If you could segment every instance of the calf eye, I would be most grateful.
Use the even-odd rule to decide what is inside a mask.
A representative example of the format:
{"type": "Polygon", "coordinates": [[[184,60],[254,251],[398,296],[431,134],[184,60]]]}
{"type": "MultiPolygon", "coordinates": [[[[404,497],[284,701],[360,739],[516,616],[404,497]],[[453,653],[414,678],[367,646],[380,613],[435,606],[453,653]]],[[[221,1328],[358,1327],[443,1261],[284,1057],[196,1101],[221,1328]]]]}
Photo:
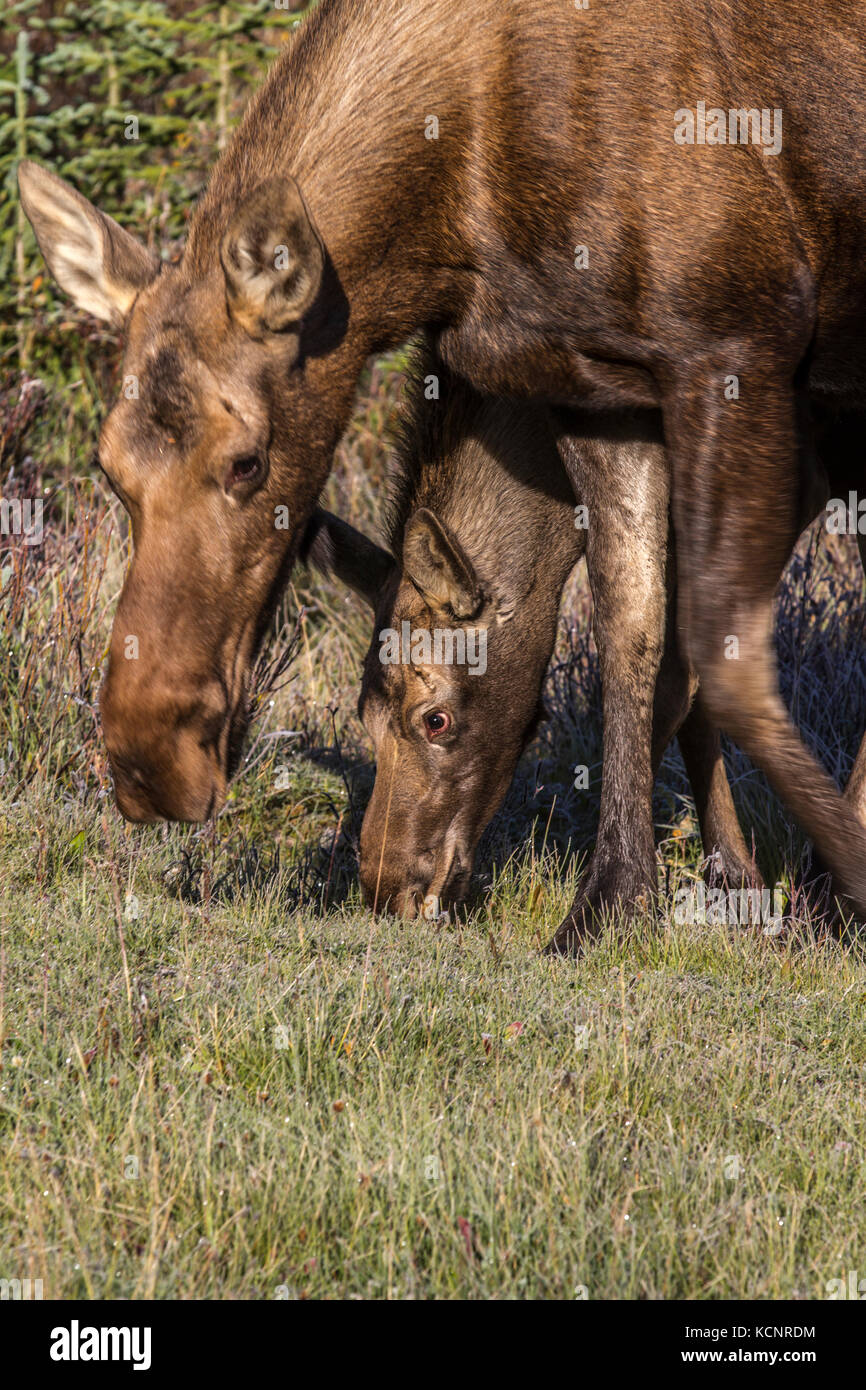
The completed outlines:
{"type": "Polygon", "coordinates": [[[444,711],[433,711],[424,716],[424,724],[428,739],[432,741],[449,730],[452,722],[449,714],[444,711]]]}
{"type": "Polygon", "coordinates": [[[233,487],[260,482],[263,478],[265,470],[265,460],[259,455],[252,454],[235,459],[229,467],[226,482],[226,490],[230,491],[233,487]]]}

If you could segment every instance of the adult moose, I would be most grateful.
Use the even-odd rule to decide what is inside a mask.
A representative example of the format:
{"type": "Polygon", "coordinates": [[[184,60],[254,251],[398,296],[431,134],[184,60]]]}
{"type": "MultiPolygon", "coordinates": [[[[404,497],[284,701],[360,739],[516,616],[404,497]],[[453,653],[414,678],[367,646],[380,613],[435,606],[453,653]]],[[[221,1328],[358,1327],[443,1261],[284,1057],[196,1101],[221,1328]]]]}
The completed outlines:
{"type": "MultiPolygon", "coordinates": [[[[554,406],[612,410],[661,407],[668,454],[679,573],[679,640],[699,673],[710,715],[763,767],[857,907],[866,912],[866,829],[801,742],[779,698],[771,646],[771,597],[797,533],[807,480],[810,395],[839,412],[866,404],[866,149],[862,140],[866,11],[834,0],[757,0],[748,7],[638,0],[580,10],[559,0],[476,0],[469,18],[453,0],[323,0],[249,107],[196,212],[182,261],[160,269],[133,239],[74,192],[28,163],[19,172],[22,198],[52,273],[81,306],[126,325],[125,374],[139,378],[139,399],[120,399],[102,428],[101,462],[131,513],[136,553],[117,611],[102,713],[121,809],[135,818],[203,818],[219,805],[243,729],[249,665],[347,421],[359,372],[366,357],[428,325],[448,366],[486,393],[532,397],[554,406]],[[745,143],[681,143],[684,112],[698,106],[744,114],[745,143]],[[782,113],[784,136],[778,155],[758,143],[748,110],[782,113]],[[139,636],[139,661],[124,660],[124,635],[139,636]],[[273,524],[279,506],[289,506],[288,529],[273,524]]],[[[574,477],[583,497],[616,496],[617,479],[574,477]]],[[[566,415],[560,418],[562,458],[575,475],[580,470],[566,415]]]]}

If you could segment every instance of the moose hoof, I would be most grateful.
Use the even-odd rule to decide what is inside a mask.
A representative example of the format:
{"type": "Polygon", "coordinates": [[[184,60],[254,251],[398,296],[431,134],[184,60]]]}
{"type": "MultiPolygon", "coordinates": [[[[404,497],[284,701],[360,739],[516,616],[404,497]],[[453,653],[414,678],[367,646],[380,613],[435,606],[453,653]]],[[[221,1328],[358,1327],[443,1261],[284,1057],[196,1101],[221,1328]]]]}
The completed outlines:
{"type": "Polygon", "coordinates": [[[626,882],[619,875],[609,879],[591,875],[585,889],[579,889],[574,904],[543,951],[545,955],[577,957],[582,954],[602,930],[606,919],[612,916],[644,914],[650,910],[655,897],[655,884],[646,877],[626,882]]]}
{"type": "Polygon", "coordinates": [[[716,847],[702,862],[703,877],[707,888],[714,889],[754,892],[762,892],[765,887],[764,881],[754,861],[744,859],[735,852],[716,847]]]}
{"type": "Polygon", "coordinates": [[[789,911],[792,919],[805,920],[812,926],[824,931],[831,930],[839,925],[839,908],[832,876],[824,861],[812,845],[807,845],[792,879],[789,911]]]}
{"type": "Polygon", "coordinates": [[[583,954],[591,942],[599,933],[600,923],[597,917],[583,911],[572,911],[563,921],[552,938],[544,948],[542,954],[549,956],[556,956],[576,958],[583,954]]]}
{"type": "Polygon", "coordinates": [[[846,930],[863,925],[864,917],[857,913],[855,905],[843,895],[824,865],[813,852],[806,855],[793,881],[789,909],[791,920],[805,922],[820,939],[842,935],[846,930]]]}

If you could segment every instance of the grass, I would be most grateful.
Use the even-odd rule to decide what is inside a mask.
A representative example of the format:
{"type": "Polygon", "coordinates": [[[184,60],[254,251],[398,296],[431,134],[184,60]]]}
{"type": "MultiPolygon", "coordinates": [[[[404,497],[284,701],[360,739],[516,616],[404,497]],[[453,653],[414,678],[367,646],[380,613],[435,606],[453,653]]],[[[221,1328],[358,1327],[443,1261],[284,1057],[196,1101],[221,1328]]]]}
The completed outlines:
{"type": "Polygon", "coordinates": [[[3,1167],[0,1194],[3,1269],[44,1280],[46,1296],[102,1298],[448,1297],[822,1297],[827,1280],[863,1267],[864,1164],[861,1140],[866,1072],[863,970],[837,949],[778,951],[763,939],[690,929],[639,928],[625,944],[606,939],[581,968],[536,957],[537,933],[551,929],[567,898],[548,863],[533,866],[543,894],[532,916],[525,909],[532,867],[513,868],[481,913],[463,928],[438,932],[370,919],[350,906],[322,917],[283,904],[278,885],[237,903],[190,910],[143,886],[136,916],[119,909],[112,868],[125,866],[125,831],[106,820],[101,859],[86,855],[39,899],[4,901],[3,1167]]]}
{"type": "MultiPolygon", "coordinates": [[[[0,609],[0,1278],[40,1278],[49,1297],[825,1298],[827,1281],[866,1269],[862,1119],[866,1081],[866,967],[857,941],[814,941],[804,924],[781,943],[744,930],[649,921],[613,928],[579,966],[538,956],[568,904],[597,820],[600,744],[598,679],[583,572],[570,583],[546,692],[550,716],[481,848],[478,901],[465,921],[442,928],[372,919],[359,908],[353,846],[373,767],[353,706],[368,620],[358,603],[324,580],[299,570],[278,619],[247,759],[224,814],[208,828],[130,828],[115,812],[94,702],[127,549],[125,518],[89,466],[102,388],[83,338],[77,387],[9,385],[2,439],[4,492],[46,498],[46,544],[2,551],[0,609]],[[571,769],[579,761],[593,770],[591,795],[573,791],[571,769]]],[[[836,776],[844,778],[866,718],[861,578],[842,542],[817,533],[800,546],[779,603],[778,640],[786,692],[812,742],[836,776]]],[[[325,501],[354,523],[374,531],[387,460],[381,439],[400,395],[400,356],[370,370],[325,501]]],[[[735,795],[769,881],[792,878],[802,846],[760,776],[730,749],[735,795]]],[[[656,797],[660,871],[668,892],[699,873],[700,844],[677,752],[664,762],[656,797]]]]}

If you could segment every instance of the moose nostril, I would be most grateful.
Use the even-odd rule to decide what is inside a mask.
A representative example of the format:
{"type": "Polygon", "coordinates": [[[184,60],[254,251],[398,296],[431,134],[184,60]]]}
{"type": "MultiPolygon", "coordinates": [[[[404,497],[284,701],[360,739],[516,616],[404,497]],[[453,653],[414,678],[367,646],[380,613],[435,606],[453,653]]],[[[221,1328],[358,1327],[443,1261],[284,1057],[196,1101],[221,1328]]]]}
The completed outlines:
{"type": "Polygon", "coordinates": [[[396,894],[393,903],[393,910],[404,918],[412,920],[425,917],[427,904],[429,900],[424,887],[416,883],[403,891],[396,894]]]}
{"type": "Polygon", "coordinates": [[[126,756],[113,755],[111,758],[116,782],[123,783],[138,792],[149,792],[148,778],[138,763],[126,756]]]}
{"type": "Polygon", "coordinates": [[[115,794],[118,807],[125,818],[132,821],[149,823],[161,818],[161,813],[153,798],[145,780],[140,776],[127,776],[115,769],[115,794]]]}
{"type": "Polygon", "coordinates": [[[147,776],[142,767],[142,760],[138,758],[127,749],[120,752],[108,749],[116,780],[124,780],[137,788],[145,791],[149,789],[147,776]]]}
{"type": "Polygon", "coordinates": [[[361,883],[365,904],[377,915],[390,914],[408,919],[417,918],[421,912],[425,889],[417,883],[407,885],[377,872],[366,872],[362,866],[361,875],[361,883]]]}

